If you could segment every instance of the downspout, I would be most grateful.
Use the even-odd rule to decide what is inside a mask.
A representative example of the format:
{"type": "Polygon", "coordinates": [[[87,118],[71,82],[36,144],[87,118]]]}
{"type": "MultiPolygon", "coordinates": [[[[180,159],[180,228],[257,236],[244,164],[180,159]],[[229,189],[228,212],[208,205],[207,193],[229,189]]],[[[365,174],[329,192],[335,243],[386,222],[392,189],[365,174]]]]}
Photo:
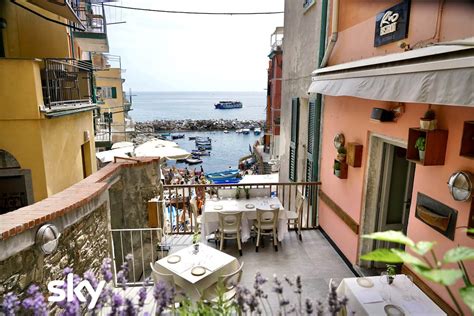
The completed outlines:
{"type": "MultiPolygon", "coordinates": [[[[338,32],[339,4],[339,0],[334,0],[333,2],[332,15],[331,32],[332,32],[330,40],[327,47],[323,58],[320,64],[319,68],[323,68],[326,66],[333,49],[337,41],[338,37],[338,32]]],[[[326,11],[323,11],[323,15],[324,13],[326,11]]]]}

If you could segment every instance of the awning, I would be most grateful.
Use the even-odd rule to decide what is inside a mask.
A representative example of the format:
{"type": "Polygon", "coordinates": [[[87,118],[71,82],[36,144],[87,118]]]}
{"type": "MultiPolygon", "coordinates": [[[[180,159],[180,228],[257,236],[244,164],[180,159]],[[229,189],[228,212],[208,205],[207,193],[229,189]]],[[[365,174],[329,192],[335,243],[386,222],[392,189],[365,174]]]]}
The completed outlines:
{"type": "Polygon", "coordinates": [[[68,1],[64,0],[49,1],[47,0],[29,0],[27,1],[45,10],[58,15],[67,19],[72,22],[76,23],[84,27],[76,14],[70,5],[68,1]]]}
{"type": "Polygon", "coordinates": [[[334,96],[351,96],[367,99],[398,102],[407,102],[467,106],[474,106],[474,40],[471,39],[409,51],[402,53],[386,55],[318,69],[313,72],[313,81],[309,88],[308,92],[334,96]]]}

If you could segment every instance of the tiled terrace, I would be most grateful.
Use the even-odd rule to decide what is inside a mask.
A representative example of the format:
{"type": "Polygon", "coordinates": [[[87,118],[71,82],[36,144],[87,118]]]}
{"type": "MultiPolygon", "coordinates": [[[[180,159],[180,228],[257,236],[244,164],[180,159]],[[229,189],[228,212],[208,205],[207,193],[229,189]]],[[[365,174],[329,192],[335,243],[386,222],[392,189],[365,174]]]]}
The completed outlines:
{"type": "MultiPolygon", "coordinates": [[[[269,281],[264,287],[269,296],[271,305],[275,308],[279,305],[276,296],[272,291],[272,276],[275,274],[282,279],[284,275],[293,278],[297,274],[301,275],[303,282],[303,299],[310,298],[314,302],[318,299],[325,301],[328,291],[328,285],[331,278],[338,284],[342,278],[354,277],[354,275],[338,254],[318,229],[303,231],[303,242],[299,241],[295,233],[291,231],[280,245],[277,253],[267,239],[264,248],[259,247],[259,253],[255,252],[255,245],[251,240],[243,245],[243,254],[240,258],[236,245],[232,241],[228,241],[225,252],[237,258],[245,263],[241,283],[252,291],[255,273],[260,271],[269,281]]],[[[176,236],[180,239],[179,244],[192,243],[189,235],[183,243],[183,237],[176,236]]],[[[129,297],[136,295],[139,287],[129,289],[129,297]]],[[[290,298],[295,295],[289,289],[285,288],[285,297],[290,298]]],[[[152,304],[148,304],[147,309],[152,308],[152,304]]],[[[150,296],[153,289],[150,287],[150,296]]],[[[182,248],[176,247],[175,251],[182,248]]],[[[209,243],[212,247],[215,243],[209,243]]],[[[150,298],[146,301],[152,302],[150,298]]]]}

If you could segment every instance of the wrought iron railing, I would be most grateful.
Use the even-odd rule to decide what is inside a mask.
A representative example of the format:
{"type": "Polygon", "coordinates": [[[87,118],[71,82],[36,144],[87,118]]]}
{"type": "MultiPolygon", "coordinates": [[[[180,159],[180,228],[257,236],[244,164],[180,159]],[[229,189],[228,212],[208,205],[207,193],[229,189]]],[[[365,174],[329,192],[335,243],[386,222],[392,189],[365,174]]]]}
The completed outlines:
{"type": "Polygon", "coordinates": [[[50,109],[56,106],[87,104],[92,104],[90,84],[92,76],[92,67],[91,62],[72,59],[44,59],[44,67],[41,72],[42,86],[44,102],[45,106],[50,109]]]}
{"type": "Polygon", "coordinates": [[[105,14],[104,8],[102,5],[86,4],[74,8],[77,15],[85,28],[85,32],[98,33],[107,33],[105,14]]]}
{"type": "Polygon", "coordinates": [[[190,234],[195,232],[196,223],[190,205],[191,198],[201,192],[206,192],[206,196],[210,197],[217,194],[219,189],[230,188],[264,188],[268,189],[271,195],[278,197],[285,210],[296,211],[295,206],[296,197],[299,192],[305,196],[301,222],[303,229],[310,229],[318,227],[317,208],[317,189],[321,182],[301,182],[297,183],[289,182],[287,183],[267,183],[233,184],[205,184],[183,185],[164,185],[163,190],[163,196],[157,197],[162,202],[163,214],[168,217],[168,223],[165,217],[162,221],[165,232],[171,234],[190,234]]]}

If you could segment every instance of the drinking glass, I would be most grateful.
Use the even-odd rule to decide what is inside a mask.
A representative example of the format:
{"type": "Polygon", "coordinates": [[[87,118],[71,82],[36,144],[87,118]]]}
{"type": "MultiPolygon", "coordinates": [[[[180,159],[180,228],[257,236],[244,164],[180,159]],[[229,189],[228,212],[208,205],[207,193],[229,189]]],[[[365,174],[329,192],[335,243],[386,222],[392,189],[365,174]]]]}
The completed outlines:
{"type": "Polygon", "coordinates": [[[390,285],[388,282],[388,274],[385,270],[383,273],[382,271],[380,278],[380,282],[382,283],[382,287],[381,296],[384,301],[388,303],[392,302],[391,301],[390,285]]]}
{"type": "Polygon", "coordinates": [[[403,299],[408,301],[416,299],[412,296],[413,280],[412,276],[408,275],[403,275],[401,279],[402,279],[401,286],[403,293],[402,297],[403,299]]]}

